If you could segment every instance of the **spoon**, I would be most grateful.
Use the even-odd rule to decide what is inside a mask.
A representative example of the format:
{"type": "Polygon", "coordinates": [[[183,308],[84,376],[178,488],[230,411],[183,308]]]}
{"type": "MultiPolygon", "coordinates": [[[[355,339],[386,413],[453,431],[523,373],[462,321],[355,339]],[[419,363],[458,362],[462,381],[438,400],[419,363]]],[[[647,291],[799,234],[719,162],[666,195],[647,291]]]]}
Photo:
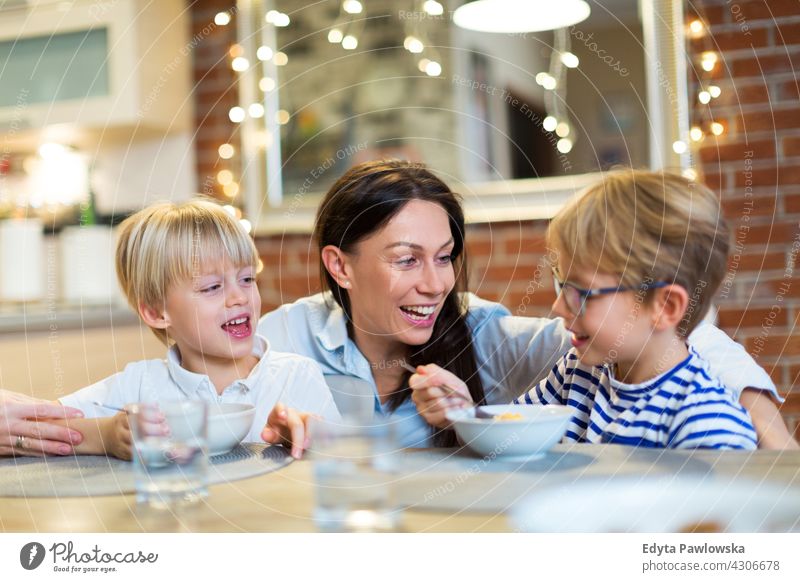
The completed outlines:
{"type": "MultiPolygon", "coordinates": [[[[459,398],[469,403],[474,406],[474,403],[471,398],[468,397],[456,390],[450,387],[443,385],[439,385],[438,387],[447,393],[447,397],[454,397],[459,398]]],[[[401,366],[413,374],[417,373],[415,368],[404,361],[401,361],[401,366]]],[[[478,416],[478,411],[476,406],[476,416],[478,416]]]]}

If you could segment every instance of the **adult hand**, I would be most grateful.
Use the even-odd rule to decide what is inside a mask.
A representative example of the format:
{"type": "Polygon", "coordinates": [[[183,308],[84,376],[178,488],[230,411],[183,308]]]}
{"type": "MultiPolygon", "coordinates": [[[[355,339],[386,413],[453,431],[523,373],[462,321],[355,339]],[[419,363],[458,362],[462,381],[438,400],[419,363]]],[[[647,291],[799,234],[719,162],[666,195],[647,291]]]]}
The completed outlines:
{"type": "Polygon", "coordinates": [[[282,444],[291,447],[291,454],[295,459],[300,459],[304,450],[309,447],[310,441],[308,434],[308,422],[314,415],[298,411],[292,408],[288,408],[279,402],[275,405],[268,418],[267,423],[261,434],[262,439],[267,443],[276,444],[282,444]]]}
{"type": "Polygon", "coordinates": [[[423,366],[418,366],[415,373],[409,380],[409,385],[412,389],[412,399],[416,406],[418,412],[428,424],[441,429],[450,427],[445,415],[446,411],[452,408],[463,408],[474,404],[465,383],[458,377],[434,364],[423,366]],[[467,400],[452,396],[443,386],[466,396],[467,400]]]}
{"type": "Polygon", "coordinates": [[[762,449],[787,449],[796,450],[800,448],[789,432],[776,406],[769,396],[767,392],[753,388],[745,388],[740,395],[740,402],[748,411],[758,436],[758,447],[762,449]]]}
{"type": "Polygon", "coordinates": [[[48,401],[5,390],[0,390],[0,456],[20,455],[27,456],[42,456],[46,454],[63,455],[71,454],[75,445],[81,442],[83,437],[79,432],[55,424],[49,421],[72,419],[84,417],[81,411],[48,401]]]}

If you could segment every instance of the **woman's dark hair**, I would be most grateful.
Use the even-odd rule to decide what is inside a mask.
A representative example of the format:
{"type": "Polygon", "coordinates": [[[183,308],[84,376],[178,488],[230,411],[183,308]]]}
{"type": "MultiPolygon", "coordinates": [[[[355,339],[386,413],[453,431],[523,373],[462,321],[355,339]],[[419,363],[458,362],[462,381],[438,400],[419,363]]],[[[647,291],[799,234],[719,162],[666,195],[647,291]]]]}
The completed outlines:
{"type": "MultiPolygon", "coordinates": [[[[445,183],[420,164],[395,160],[380,160],[362,163],[351,168],[331,187],[321,204],[317,215],[314,235],[321,255],[324,247],[333,245],[345,252],[352,252],[356,244],[382,228],[412,200],[422,200],[440,205],[447,214],[454,244],[452,254],[456,280],[454,288],[444,301],[429,341],[413,350],[408,359],[411,366],[434,363],[464,380],[474,401],[482,404],[484,400],[484,392],[478,373],[472,342],[472,334],[466,322],[466,292],[467,262],[464,241],[464,218],[459,196],[453,193],[445,183]]],[[[323,290],[329,290],[346,315],[349,335],[353,339],[352,308],[347,290],[339,286],[320,260],[320,273],[323,290]]],[[[400,384],[388,400],[390,410],[395,410],[412,395],[407,382],[411,373],[405,373],[400,384]]],[[[434,432],[434,445],[439,446],[452,446],[457,443],[452,429],[434,432]]]]}

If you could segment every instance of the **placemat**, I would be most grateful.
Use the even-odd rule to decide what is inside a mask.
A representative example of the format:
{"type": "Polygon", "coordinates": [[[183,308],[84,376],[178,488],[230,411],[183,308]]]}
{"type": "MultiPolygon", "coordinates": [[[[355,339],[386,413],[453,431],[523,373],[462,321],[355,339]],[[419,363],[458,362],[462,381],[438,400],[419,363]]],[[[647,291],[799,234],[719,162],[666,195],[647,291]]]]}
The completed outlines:
{"type": "MultiPolygon", "coordinates": [[[[0,460],[0,497],[75,497],[129,494],[135,492],[132,463],[102,456],[37,457],[8,458],[0,460]]],[[[293,459],[285,447],[268,445],[261,443],[242,443],[228,453],[209,458],[209,485],[243,479],[275,471],[291,463],[293,459]]]]}

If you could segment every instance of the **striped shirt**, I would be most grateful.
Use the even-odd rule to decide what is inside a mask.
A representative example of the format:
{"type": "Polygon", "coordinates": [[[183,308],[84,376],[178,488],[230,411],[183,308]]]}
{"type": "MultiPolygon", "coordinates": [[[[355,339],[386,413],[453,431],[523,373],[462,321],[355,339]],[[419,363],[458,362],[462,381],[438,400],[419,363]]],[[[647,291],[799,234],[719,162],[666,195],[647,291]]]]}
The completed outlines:
{"type": "Polygon", "coordinates": [[[635,385],[625,384],[614,379],[610,366],[590,366],[580,364],[576,351],[572,349],[558,362],[547,377],[529,391],[514,400],[514,404],[558,404],[570,406],[575,412],[563,442],[607,443],[659,448],[756,449],[756,434],[747,411],[737,402],[736,397],[708,372],[706,363],[690,347],[690,355],[671,370],[643,384],[635,385]]]}

